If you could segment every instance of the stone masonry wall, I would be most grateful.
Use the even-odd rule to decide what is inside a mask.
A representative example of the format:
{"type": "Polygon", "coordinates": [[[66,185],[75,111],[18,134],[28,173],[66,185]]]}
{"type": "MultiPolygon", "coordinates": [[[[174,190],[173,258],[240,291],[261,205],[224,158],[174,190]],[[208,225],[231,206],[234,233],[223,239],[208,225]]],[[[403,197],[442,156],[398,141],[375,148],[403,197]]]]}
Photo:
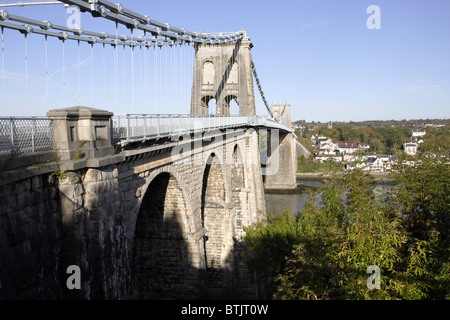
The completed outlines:
{"type": "Polygon", "coordinates": [[[62,264],[61,253],[61,217],[59,213],[57,185],[57,178],[49,174],[45,174],[17,181],[0,187],[0,299],[61,299],[61,281],[60,277],[62,264]]]}

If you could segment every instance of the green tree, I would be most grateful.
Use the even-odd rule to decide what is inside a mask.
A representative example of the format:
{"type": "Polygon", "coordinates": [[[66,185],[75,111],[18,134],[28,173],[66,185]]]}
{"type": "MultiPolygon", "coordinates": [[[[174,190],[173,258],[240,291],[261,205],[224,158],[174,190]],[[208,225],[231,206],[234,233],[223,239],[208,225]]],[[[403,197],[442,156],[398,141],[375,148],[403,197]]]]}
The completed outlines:
{"type": "Polygon", "coordinates": [[[449,298],[449,271],[450,189],[450,158],[446,155],[438,157],[421,157],[414,166],[400,159],[399,172],[395,178],[396,185],[389,194],[379,195],[374,192],[374,180],[370,175],[358,169],[343,174],[336,168],[331,170],[329,179],[317,195],[313,192],[299,215],[290,217],[286,212],[278,218],[248,229],[246,239],[249,243],[250,259],[249,269],[262,276],[271,285],[266,287],[268,295],[278,299],[438,299],[449,298]],[[371,291],[366,284],[368,276],[366,270],[369,265],[377,265],[381,270],[381,289],[371,291]]]}
{"type": "Polygon", "coordinates": [[[319,172],[323,171],[325,167],[322,163],[313,161],[312,157],[306,158],[302,155],[298,158],[298,162],[297,171],[302,173],[311,172],[319,172]]]}
{"type": "Polygon", "coordinates": [[[423,138],[424,142],[420,146],[419,150],[422,152],[426,152],[439,153],[444,152],[450,150],[450,127],[446,127],[442,128],[433,128],[427,129],[427,134],[423,138]]]}
{"type": "Polygon", "coordinates": [[[420,289],[416,288],[414,282],[402,281],[395,272],[395,268],[401,260],[400,248],[406,241],[406,236],[401,227],[400,219],[384,209],[386,205],[372,194],[373,178],[359,169],[343,176],[343,183],[347,198],[344,205],[340,199],[341,191],[336,183],[327,184],[322,192],[323,199],[320,210],[314,200],[303,210],[299,220],[302,226],[302,239],[293,249],[292,255],[288,257],[285,272],[279,276],[279,285],[274,297],[282,299],[388,299],[401,297],[420,298],[420,289]],[[367,277],[366,270],[369,265],[376,265],[382,269],[381,290],[369,290],[366,285],[367,277]],[[405,286],[411,294],[407,295],[404,290],[405,286]]]}
{"type": "Polygon", "coordinates": [[[396,179],[396,186],[390,200],[401,214],[407,231],[410,236],[409,246],[406,253],[406,268],[416,275],[416,281],[420,282],[422,286],[427,287],[428,296],[439,299],[450,298],[450,259],[449,255],[450,241],[450,157],[446,152],[438,155],[432,154],[419,155],[414,164],[406,161],[406,157],[400,158],[397,168],[400,172],[396,179]],[[415,259],[421,254],[426,259],[420,260],[415,259]]]}
{"type": "Polygon", "coordinates": [[[326,126],[323,126],[319,128],[319,133],[324,136],[329,137],[331,137],[332,133],[332,129],[331,129],[326,126]]]}
{"type": "Polygon", "coordinates": [[[278,286],[273,298],[280,299],[336,299],[339,295],[334,285],[337,265],[332,262],[335,256],[337,244],[341,243],[344,235],[342,228],[343,218],[343,204],[341,200],[342,191],[336,178],[332,176],[328,181],[323,191],[321,206],[317,201],[317,196],[311,194],[302,211],[297,221],[299,232],[297,244],[293,246],[291,254],[286,257],[286,264],[284,270],[276,279],[278,286]]]}
{"type": "Polygon", "coordinates": [[[356,130],[352,125],[348,124],[343,124],[339,129],[340,135],[340,139],[344,141],[348,141],[357,142],[360,142],[355,140],[359,140],[359,136],[357,131],[356,130]]]}
{"type": "Polygon", "coordinates": [[[373,191],[374,185],[374,178],[361,170],[355,170],[343,176],[347,192],[346,209],[346,237],[337,254],[337,262],[344,271],[339,273],[339,283],[343,293],[341,298],[362,299],[390,299],[403,298],[416,299],[421,298],[423,293],[417,286],[414,280],[410,281],[401,269],[402,259],[402,246],[407,242],[408,237],[403,227],[401,218],[392,209],[383,197],[376,196],[373,191]],[[369,265],[377,265],[381,270],[381,288],[377,290],[369,290],[366,285],[367,275],[365,271],[369,265]]]}
{"type": "Polygon", "coordinates": [[[403,137],[401,131],[396,128],[390,127],[392,128],[386,128],[385,131],[385,136],[384,134],[386,144],[388,148],[392,150],[396,150],[400,148],[403,142],[403,137]]]}
{"type": "Polygon", "coordinates": [[[380,139],[376,138],[370,138],[369,142],[370,150],[371,151],[375,153],[386,153],[387,151],[386,145],[382,143],[380,139]]]}
{"type": "Polygon", "coordinates": [[[275,289],[275,280],[278,274],[282,273],[286,263],[285,257],[289,255],[292,248],[299,240],[299,233],[297,220],[298,218],[287,210],[283,210],[279,215],[272,215],[268,217],[267,221],[261,222],[254,226],[247,228],[245,237],[246,249],[244,257],[250,270],[255,276],[263,296],[263,298],[270,298],[271,294],[275,289]]]}
{"type": "Polygon", "coordinates": [[[362,127],[357,129],[358,134],[360,138],[361,142],[368,144],[370,143],[370,139],[375,136],[375,131],[370,127],[362,127]]]}

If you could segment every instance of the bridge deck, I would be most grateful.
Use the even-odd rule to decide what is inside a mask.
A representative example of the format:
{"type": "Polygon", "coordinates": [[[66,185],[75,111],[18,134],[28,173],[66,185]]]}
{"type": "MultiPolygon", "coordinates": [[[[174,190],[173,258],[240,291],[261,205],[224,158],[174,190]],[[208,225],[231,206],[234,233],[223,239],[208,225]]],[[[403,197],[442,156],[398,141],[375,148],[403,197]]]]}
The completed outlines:
{"type": "MultiPolygon", "coordinates": [[[[145,115],[129,114],[113,116],[111,120],[112,143],[123,145],[134,142],[150,140],[159,138],[177,136],[200,132],[247,127],[275,129],[293,133],[293,129],[287,127],[282,123],[263,116],[227,116],[207,115],[195,116],[183,114],[175,115],[145,115]]],[[[14,154],[24,154],[53,149],[53,129],[51,119],[40,117],[2,118],[0,120],[0,158],[14,154]]]]}
{"type": "Polygon", "coordinates": [[[201,132],[225,129],[230,129],[242,127],[260,127],[270,129],[277,129],[289,132],[294,132],[291,128],[286,127],[283,123],[278,122],[269,118],[255,115],[251,116],[230,116],[204,115],[200,116],[184,115],[124,115],[114,116],[112,120],[112,141],[121,145],[133,142],[142,141],[166,137],[177,136],[194,133],[201,132]]]}

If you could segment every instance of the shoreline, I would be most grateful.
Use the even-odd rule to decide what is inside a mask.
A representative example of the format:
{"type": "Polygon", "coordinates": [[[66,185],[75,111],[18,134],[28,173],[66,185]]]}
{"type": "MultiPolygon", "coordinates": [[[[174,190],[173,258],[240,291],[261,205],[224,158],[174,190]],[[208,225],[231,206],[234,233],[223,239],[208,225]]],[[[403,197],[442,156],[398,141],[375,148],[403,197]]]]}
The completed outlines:
{"type": "MultiPolygon", "coordinates": [[[[324,172],[314,172],[312,173],[296,173],[296,179],[299,180],[305,180],[320,181],[327,177],[326,173],[324,172]]],[[[386,172],[379,173],[373,172],[369,172],[370,175],[374,177],[375,181],[381,181],[389,183],[390,182],[394,183],[394,177],[393,179],[392,173],[386,172]]]]}
{"type": "Polygon", "coordinates": [[[317,188],[315,187],[305,186],[305,185],[297,183],[297,187],[294,189],[269,189],[265,188],[264,191],[265,194],[300,194],[304,193],[305,190],[309,188],[317,188]]]}
{"type": "MultiPolygon", "coordinates": [[[[293,189],[264,189],[265,194],[299,194],[303,193],[307,189],[317,189],[317,186],[307,186],[298,181],[317,181],[322,182],[327,176],[325,172],[315,172],[313,173],[296,173],[297,188],[293,189]]],[[[380,184],[395,184],[394,179],[390,173],[370,173],[374,178],[375,183],[380,184]]]]}

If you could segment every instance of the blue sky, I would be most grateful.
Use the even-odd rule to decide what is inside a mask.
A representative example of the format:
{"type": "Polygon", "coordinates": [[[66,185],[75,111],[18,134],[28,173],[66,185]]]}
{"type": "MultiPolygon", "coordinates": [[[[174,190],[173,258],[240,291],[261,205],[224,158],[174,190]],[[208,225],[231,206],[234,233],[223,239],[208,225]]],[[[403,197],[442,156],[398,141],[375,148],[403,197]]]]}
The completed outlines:
{"type": "MultiPolygon", "coordinates": [[[[268,102],[289,102],[293,120],[304,119],[308,121],[345,121],[403,119],[450,118],[450,1],[446,0],[303,0],[239,0],[231,0],[224,2],[205,0],[138,1],[124,0],[124,6],[154,19],[193,31],[220,32],[246,30],[254,45],[252,54],[268,102]],[[365,23],[371,15],[365,12],[369,5],[377,5],[380,9],[381,29],[369,30],[365,23]]],[[[15,31],[5,30],[4,36],[5,54],[5,98],[0,100],[3,115],[29,114],[40,115],[53,108],[61,107],[61,41],[54,39],[48,41],[48,74],[52,73],[49,94],[45,96],[43,57],[44,47],[42,37],[31,34],[27,40],[28,60],[28,94],[24,97],[25,60],[24,36],[15,31]]],[[[83,104],[107,109],[117,113],[132,112],[125,104],[130,95],[127,85],[130,75],[118,73],[118,87],[125,93],[115,95],[109,90],[110,83],[103,84],[103,79],[113,80],[113,49],[107,48],[108,65],[105,72],[101,60],[103,53],[101,46],[94,46],[94,52],[87,43],[81,47],[79,60],[76,43],[65,44],[66,83],[74,90],[66,93],[66,105],[83,104]],[[78,70],[81,74],[81,98],[77,94],[78,70]],[[91,74],[95,76],[94,100],[92,93],[91,74]]],[[[134,52],[134,112],[189,112],[189,89],[186,84],[193,78],[189,73],[191,52],[185,48],[180,54],[175,53],[174,59],[185,63],[175,85],[183,93],[175,98],[154,98],[153,93],[162,93],[158,89],[146,91],[142,81],[148,83],[155,79],[149,63],[145,65],[148,78],[143,75],[145,58],[150,63],[155,56],[134,52]],[[158,107],[150,110],[139,103],[145,100],[158,107]]],[[[5,8],[12,13],[26,15],[64,25],[69,15],[62,6],[47,6],[43,8],[5,8]]],[[[89,29],[104,27],[111,33],[115,32],[112,23],[99,21],[84,13],[81,17],[82,28],[89,29]]],[[[256,90],[258,114],[263,114],[265,110],[256,90]]],[[[125,51],[125,61],[119,54],[119,61],[129,62],[132,52],[125,51]]],[[[165,91],[165,79],[156,78],[160,83],[165,91]]],[[[128,31],[120,29],[120,35],[128,31]]]]}

